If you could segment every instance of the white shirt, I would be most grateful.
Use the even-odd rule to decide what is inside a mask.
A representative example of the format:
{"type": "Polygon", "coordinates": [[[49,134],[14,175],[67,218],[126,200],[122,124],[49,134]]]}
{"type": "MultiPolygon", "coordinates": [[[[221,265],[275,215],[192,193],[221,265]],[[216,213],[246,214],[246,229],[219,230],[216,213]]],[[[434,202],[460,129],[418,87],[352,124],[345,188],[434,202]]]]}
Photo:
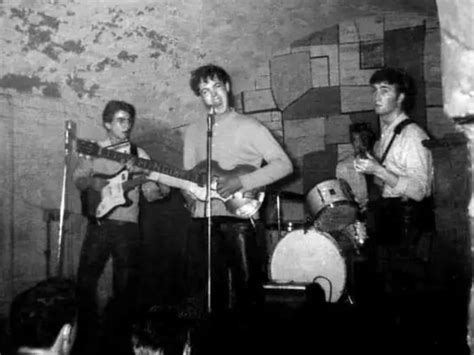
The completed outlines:
{"type": "MultiPolygon", "coordinates": [[[[425,131],[416,124],[408,124],[394,140],[383,164],[386,169],[398,176],[398,181],[394,188],[385,183],[382,194],[383,198],[402,197],[407,197],[417,201],[420,201],[431,194],[431,189],[433,178],[433,168],[431,152],[421,143],[429,138],[425,131]]],[[[381,159],[394,133],[394,129],[399,123],[408,118],[405,114],[401,114],[389,125],[382,128],[382,134],[374,149],[376,156],[381,159]]]]}

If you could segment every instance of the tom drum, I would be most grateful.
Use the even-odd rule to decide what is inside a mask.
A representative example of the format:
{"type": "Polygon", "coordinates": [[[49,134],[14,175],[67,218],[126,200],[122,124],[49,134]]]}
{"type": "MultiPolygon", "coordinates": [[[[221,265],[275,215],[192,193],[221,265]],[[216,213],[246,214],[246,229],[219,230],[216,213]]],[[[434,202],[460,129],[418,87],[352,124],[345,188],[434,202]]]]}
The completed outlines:
{"type": "Polygon", "coordinates": [[[341,230],[356,221],[358,211],[358,207],[355,201],[350,186],[344,180],[338,179],[329,179],[318,184],[309,191],[306,197],[307,205],[311,214],[314,219],[314,225],[316,229],[328,232],[336,230],[341,230]]]}

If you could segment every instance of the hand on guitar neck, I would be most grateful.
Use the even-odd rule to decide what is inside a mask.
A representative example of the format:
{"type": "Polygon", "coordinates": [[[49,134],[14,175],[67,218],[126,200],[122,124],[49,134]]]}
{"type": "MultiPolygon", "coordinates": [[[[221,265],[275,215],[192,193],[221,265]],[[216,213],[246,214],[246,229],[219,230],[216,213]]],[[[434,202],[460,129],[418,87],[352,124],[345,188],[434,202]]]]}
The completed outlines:
{"type": "MultiPolygon", "coordinates": [[[[85,190],[89,188],[97,192],[101,192],[105,186],[109,185],[109,177],[99,176],[100,175],[95,175],[86,177],[82,177],[76,180],[76,185],[81,191],[85,190]]],[[[132,156],[119,162],[123,164],[123,168],[120,170],[127,170],[129,174],[130,178],[136,178],[142,175],[146,175],[150,172],[145,169],[140,168],[135,165],[137,160],[136,156],[132,156]]]]}
{"type": "MultiPolygon", "coordinates": [[[[211,199],[218,199],[222,201],[230,213],[240,218],[249,218],[258,211],[263,201],[264,195],[264,187],[243,191],[240,176],[254,171],[258,168],[250,165],[238,165],[230,170],[225,170],[216,162],[212,160],[211,165],[213,176],[211,185],[211,199]]],[[[133,168],[137,169],[146,175],[146,178],[161,184],[187,191],[192,199],[204,202],[207,197],[206,177],[207,165],[206,161],[200,162],[192,170],[184,170],[149,159],[137,158],[133,168]]],[[[76,152],[87,156],[98,157],[120,162],[129,161],[130,155],[125,153],[119,152],[98,146],[95,142],[85,141],[87,140],[76,139],[76,152]]]]}

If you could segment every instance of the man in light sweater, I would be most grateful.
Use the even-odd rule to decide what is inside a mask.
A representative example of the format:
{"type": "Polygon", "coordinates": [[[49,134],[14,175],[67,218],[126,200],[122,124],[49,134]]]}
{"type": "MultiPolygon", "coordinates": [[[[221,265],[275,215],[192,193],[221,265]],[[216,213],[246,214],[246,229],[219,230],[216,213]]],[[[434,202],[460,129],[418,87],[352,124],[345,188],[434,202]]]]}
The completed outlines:
{"type": "MultiPolygon", "coordinates": [[[[268,130],[255,118],[243,115],[234,110],[230,76],[223,68],[213,65],[205,65],[194,70],[191,74],[190,85],[194,93],[200,97],[207,111],[212,113],[214,123],[212,127],[212,159],[225,171],[233,170],[241,164],[252,168],[242,173],[220,175],[217,181],[217,193],[225,199],[238,193],[251,191],[272,183],[292,173],[293,167],[286,153],[268,130]]],[[[214,198],[211,203],[212,227],[212,268],[212,290],[211,294],[212,308],[215,312],[226,311],[230,308],[247,309],[256,302],[258,286],[258,258],[255,228],[248,218],[244,219],[235,216],[235,211],[230,211],[221,199],[214,198]],[[236,301],[229,305],[229,275],[236,301]]],[[[183,191],[193,218],[190,234],[190,241],[197,243],[194,250],[198,250],[194,264],[200,271],[198,276],[203,287],[206,274],[205,270],[207,249],[206,226],[206,204],[188,191],[183,191]]],[[[185,169],[192,169],[206,161],[207,153],[207,137],[208,123],[204,113],[202,117],[197,117],[195,122],[189,126],[184,136],[184,149],[183,164],[185,169]]],[[[258,219],[258,213],[254,213],[251,219],[258,219]]]]}

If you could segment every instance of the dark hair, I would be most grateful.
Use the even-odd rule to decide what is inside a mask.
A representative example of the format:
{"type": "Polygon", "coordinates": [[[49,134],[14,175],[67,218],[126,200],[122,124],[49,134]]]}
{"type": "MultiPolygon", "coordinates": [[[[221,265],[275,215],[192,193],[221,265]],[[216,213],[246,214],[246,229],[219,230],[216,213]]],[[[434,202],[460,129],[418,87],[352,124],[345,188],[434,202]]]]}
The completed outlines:
{"type": "Polygon", "coordinates": [[[110,123],[113,119],[114,115],[119,111],[123,111],[127,112],[130,116],[131,124],[133,125],[135,121],[136,110],[135,110],[134,106],[126,102],[122,101],[114,100],[110,100],[106,105],[103,111],[102,116],[103,123],[110,123]]]}
{"type": "Polygon", "coordinates": [[[401,108],[405,113],[410,113],[413,109],[415,105],[416,93],[416,87],[413,78],[407,73],[402,69],[386,67],[378,70],[371,76],[370,81],[370,85],[372,85],[380,83],[385,82],[391,85],[394,85],[398,94],[404,94],[405,96],[404,100],[402,101],[401,108]]]}
{"type": "Polygon", "coordinates": [[[363,122],[361,123],[354,123],[349,126],[350,141],[353,143],[354,135],[358,134],[360,137],[363,144],[367,151],[371,152],[375,143],[376,139],[375,133],[373,131],[371,127],[368,123],[363,122]]]}
{"type": "Polygon", "coordinates": [[[155,351],[161,349],[167,354],[177,354],[182,355],[184,347],[187,341],[188,334],[190,327],[187,320],[180,318],[179,314],[174,308],[168,307],[159,307],[155,306],[138,313],[138,315],[133,322],[132,329],[132,341],[134,347],[143,347],[155,351]]]}
{"type": "Polygon", "coordinates": [[[225,84],[229,84],[230,89],[228,95],[229,106],[232,107],[234,106],[234,100],[232,92],[232,88],[230,75],[222,68],[213,64],[210,64],[199,67],[191,72],[190,86],[196,96],[200,96],[199,86],[201,82],[208,82],[208,80],[214,80],[218,79],[225,84]]]}
{"type": "Polygon", "coordinates": [[[50,278],[39,283],[16,296],[13,301],[10,310],[10,322],[11,344],[14,348],[25,346],[35,348],[48,348],[53,345],[62,327],[66,324],[74,324],[77,311],[76,287],[74,282],[68,279],[56,278],[50,278]]]}

